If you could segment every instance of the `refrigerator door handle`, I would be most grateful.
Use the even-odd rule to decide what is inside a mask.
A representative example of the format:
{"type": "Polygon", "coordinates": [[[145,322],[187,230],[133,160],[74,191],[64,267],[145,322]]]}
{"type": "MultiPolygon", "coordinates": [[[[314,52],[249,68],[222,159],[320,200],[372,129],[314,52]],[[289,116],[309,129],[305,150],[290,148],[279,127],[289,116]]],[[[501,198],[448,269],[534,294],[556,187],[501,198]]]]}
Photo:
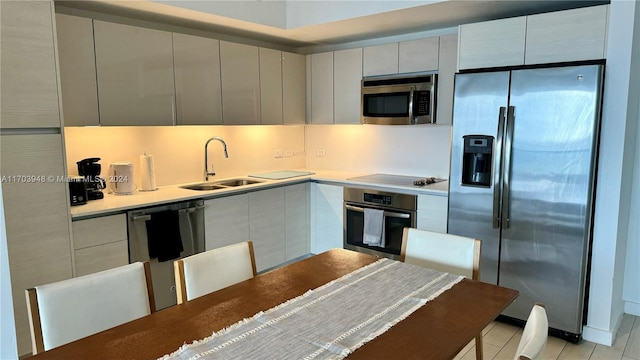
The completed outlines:
{"type": "Polygon", "coordinates": [[[493,228],[501,228],[501,197],[502,185],[501,187],[502,175],[503,141],[504,135],[505,117],[506,107],[500,107],[499,114],[497,134],[495,154],[496,161],[495,162],[493,188],[494,188],[493,197],[493,228]]]}
{"type": "Polygon", "coordinates": [[[511,166],[512,146],[515,121],[515,106],[508,106],[506,127],[505,136],[506,134],[505,140],[503,178],[502,201],[502,208],[501,212],[502,222],[501,220],[502,229],[508,229],[510,220],[510,176],[511,166]]]}

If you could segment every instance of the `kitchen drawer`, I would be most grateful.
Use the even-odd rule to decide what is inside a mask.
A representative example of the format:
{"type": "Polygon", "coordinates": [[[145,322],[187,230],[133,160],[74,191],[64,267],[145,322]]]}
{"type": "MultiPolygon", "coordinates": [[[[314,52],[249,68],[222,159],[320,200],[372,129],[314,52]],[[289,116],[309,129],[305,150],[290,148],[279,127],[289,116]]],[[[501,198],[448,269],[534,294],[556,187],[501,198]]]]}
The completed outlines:
{"type": "Polygon", "coordinates": [[[129,263],[128,250],[128,241],[124,240],[107,244],[79,249],[75,251],[75,277],[81,276],[118,267],[123,266],[129,263]]]}
{"type": "Polygon", "coordinates": [[[79,249],[126,240],[128,239],[127,234],[126,214],[118,214],[114,215],[101,217],[84,220],[73,221],[72,225],[74,249],[79,249]]]}

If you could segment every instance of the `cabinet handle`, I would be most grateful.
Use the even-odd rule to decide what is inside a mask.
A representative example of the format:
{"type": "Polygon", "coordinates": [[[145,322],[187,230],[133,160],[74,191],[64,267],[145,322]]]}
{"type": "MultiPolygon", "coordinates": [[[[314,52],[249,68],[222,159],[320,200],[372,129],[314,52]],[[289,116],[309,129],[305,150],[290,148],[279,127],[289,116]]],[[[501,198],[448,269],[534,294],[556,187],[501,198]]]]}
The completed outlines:
{"type": "Polygon", "coordinates": [[[151,219],[151,215],[147,215],[132,216],[132,220],[135,221],[147,221],[151,219]]]}

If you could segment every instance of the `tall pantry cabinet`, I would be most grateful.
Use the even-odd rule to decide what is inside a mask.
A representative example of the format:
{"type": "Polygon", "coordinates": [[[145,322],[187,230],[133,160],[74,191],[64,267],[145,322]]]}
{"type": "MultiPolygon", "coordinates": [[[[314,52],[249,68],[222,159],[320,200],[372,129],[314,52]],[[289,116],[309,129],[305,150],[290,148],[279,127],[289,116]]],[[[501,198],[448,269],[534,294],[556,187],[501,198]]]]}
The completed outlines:
{"type": "Polygon", "coordinates": [[[31,1],[0,1],[1,86],[0,97],[0,174],[4,199],[5,224],[19,355],[31,353],[31,346],[25,296],[25,289],[38,285],[72,278],[72,261],[70,242],[70,218],[68,208],[68,189],[65,181],[59,181],[66,173],[64,159],[62,128],[60,112],[54,27],[54,5],[52,0],[35,0],[31,1]]]}

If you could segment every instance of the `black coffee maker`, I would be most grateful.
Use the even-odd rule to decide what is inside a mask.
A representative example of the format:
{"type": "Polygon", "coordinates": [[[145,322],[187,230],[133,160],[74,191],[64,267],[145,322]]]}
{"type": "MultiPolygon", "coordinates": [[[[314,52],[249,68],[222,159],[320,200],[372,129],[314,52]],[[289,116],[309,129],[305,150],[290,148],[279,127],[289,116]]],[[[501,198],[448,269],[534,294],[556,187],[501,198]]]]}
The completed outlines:
{"type": "Polygon", "coordinates": [[[105,179],[99,176],[101,172],[101,164],[97,163],[101,158],[87,158],[77,162],[78,172],[80,176],[83,176],[86,183],[88,201],[89,200],[103,199],[104,197],[102,190],[106,188],[106,183],[105,179]]]}

